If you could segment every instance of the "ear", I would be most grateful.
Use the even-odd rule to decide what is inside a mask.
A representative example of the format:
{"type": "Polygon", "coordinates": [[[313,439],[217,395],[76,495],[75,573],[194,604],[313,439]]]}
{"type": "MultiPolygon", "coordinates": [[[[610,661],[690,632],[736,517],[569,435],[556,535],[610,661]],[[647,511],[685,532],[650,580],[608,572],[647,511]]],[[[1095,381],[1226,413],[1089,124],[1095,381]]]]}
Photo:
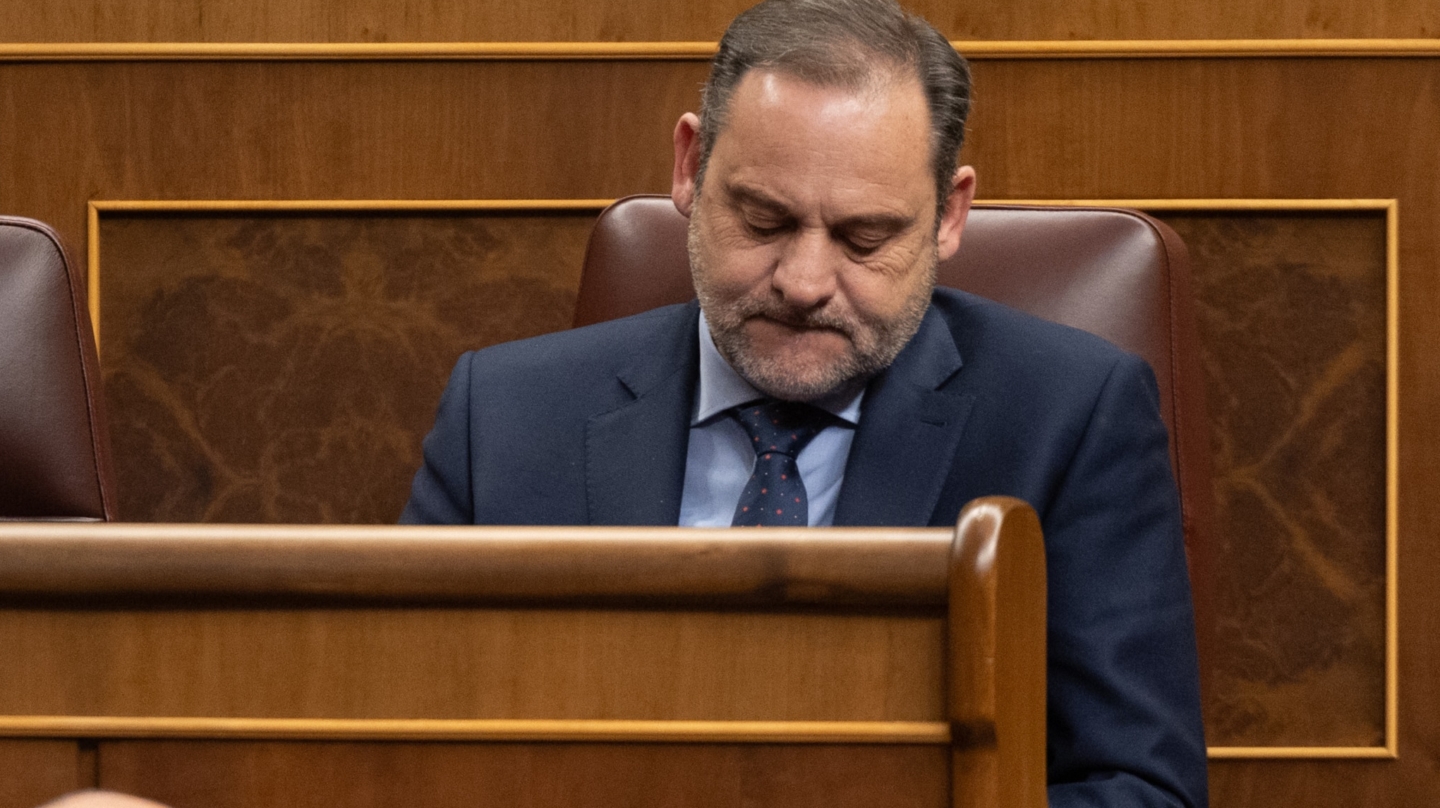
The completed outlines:
{"type": "Polygon", "coordinates": [[[696,179],[699,171],[700,157],[700,119],[693,113],[685,113],[679,119],[673,132],[674,164],[672,176],[672,199],[679,212],[688,218],[691,214],[696,194],[696,179]]]}
{"type": "Polygon", "coordinates": [[[947,260],[958,250],[962,232],[975,196],[976,186],[976,173],[972,166],[961,166],[956,169],[943,214],[940,221],[937,234],[938,255],[940,260],[947,260]]]}

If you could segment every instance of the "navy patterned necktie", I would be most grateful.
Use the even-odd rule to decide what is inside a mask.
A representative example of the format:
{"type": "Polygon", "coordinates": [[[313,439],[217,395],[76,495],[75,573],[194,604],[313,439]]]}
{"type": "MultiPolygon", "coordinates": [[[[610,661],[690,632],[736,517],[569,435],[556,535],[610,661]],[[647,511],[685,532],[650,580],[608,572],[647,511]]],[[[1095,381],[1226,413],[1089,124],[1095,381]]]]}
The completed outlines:
{"type": "Polygon", "coordinates": [[[731,526],[808,526],[808,500],[795,457],[831,420],[829,414],[808,404],[772,400],[743,405],[732,410],[733,416],[745,429],[751,438],[756,455],[754,470],[738,501],[731,526]]]}

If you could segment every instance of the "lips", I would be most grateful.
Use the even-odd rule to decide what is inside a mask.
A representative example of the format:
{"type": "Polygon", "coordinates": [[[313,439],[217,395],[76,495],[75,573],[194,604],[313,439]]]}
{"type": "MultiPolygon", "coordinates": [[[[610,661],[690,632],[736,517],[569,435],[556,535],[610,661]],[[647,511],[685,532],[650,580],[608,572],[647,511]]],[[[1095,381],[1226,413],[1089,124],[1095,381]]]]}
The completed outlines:
{"type": "Polygon", "coordinates": [[[802,314],[797,317],[791,312],[760,311],[749,315],[748,320],[759,320],[797,332],[807,332],[828,331],[850,338],[853,330],[849,323],[840,318],[819,311],[802,314]]]}

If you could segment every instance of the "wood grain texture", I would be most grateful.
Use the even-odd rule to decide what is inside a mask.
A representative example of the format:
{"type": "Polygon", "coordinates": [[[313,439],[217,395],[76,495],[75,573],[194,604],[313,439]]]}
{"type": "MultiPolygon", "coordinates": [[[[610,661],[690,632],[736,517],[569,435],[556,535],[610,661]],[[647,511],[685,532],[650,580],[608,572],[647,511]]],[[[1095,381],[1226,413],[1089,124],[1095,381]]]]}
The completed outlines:
{"type": "Polygon", "coordinates": [[[75,741],[53,740],[20,740],[0,739],[0,808],[30,808],[86,785],[79,768],[79,754],[75,741]]]}
{"type": "Polygon", "coordinates": [[[949,671],[947,710],[953,726],[952,799],[956,806],[1012,806],[1016,808],[1043,808],[1046,804],[1046,626],[1045,553],[1039,521],[1034,511],[1018,499],[994,498],[984,503],[971,503],[962,511],[951,556],[948,651],[949,671]]]}
{"type": "MultiPolygon", "coordinates": [[[[717,50],[715,41],[585,42],[283,42],[118,42],[0,43],[0,63],[28,62],[299,61],[315,62],[404,61],[438,62],[591,61],[625,61],[709,62],[717,50]]],[[[960,40],[952,40],[970,61],[1033,59],[1313,58],[1375,57],[1422,58],[1440,55],[1440,39],[1413,38],[1403,39],[1312,38],[1306,39],[960,40]]]]}
{"type": "Polygon", "coordinates": [[[417,605],[571,605],[782,608],[819,606],[939,610],[946,601],[946,563],[952,532],[944,529],[837,528],[818,535],[805,529],[778,529],[735,535],[708,529],[515,527],[386,527],[0,523],[0,603],[20,605],[106,606],[215,606],[271,602],[336,607],[390,603],[417,605]]]}
{"type": "MultiPolygon", "coordinates": [[[[1367,763],[1217,761],[1211,768],[1217,806],[1428,805],[1440,790],[1440,641],[1440,597],[1433,586],[1440,572],[1440,505],[1428,492],[1440,485],[1440,367],[1432,359],[1440,334],[1440,278],[1429,269],[1440,262],[1440,107],[1440,60],[1432,59],[1252,59],[987,61],[976,64],[977,103],[967,157],[980,171],[980,194],[987,199],[1140,198],[1390,198],[1399,199],[1400,711],[1399,760],[1367,763]]],[[[670,127],[679,111],[693,107],[703,65],[632,63],[326,64],[2,65],[0,72],[0,203],[7,211],[51,220],[76,246],[83,244],[86,200],[151,198],[597,198],[668,188],[670,127]]],[[[1426,10],[1409,9],[1407,25],[1422,25],[1426,10]]]]}
{"type": "Polygon", "coordinates": [[[520,718],[758,720],[939,720],[941,714],[941,618],[875,616],[827,617],[798,614],[718,614],[624,611],[430,609],[209,609],[113,611],[16,609],[0,611],[0,643],[12,651],[0,663],[0,715],[185,716],[305,718],[520,718]]]}
{"type": "Polygon", "coordinates": [[[71,245],[84,244],[85,211],[75,203],[90,199],[402,199],[593,199],[669,189],[669,132],[679,114],[696,103],[705,64],[678,64],[657,72],[652,63],[346,63],[0,64],[0,127],[8,134],[0,143],[0,198],[9,213],[32,216],[55,225],[71,245]]]}
{"type": "MultiPolygon", "coordinates": [[[[440,3],[433,0],[312,0],[241,3],[230,0],[194,0],[179,6],[159,0],[127,3],[122,10],[101,0],[53,0],[39,5],[7,4],[0,7],[0,35],[6,41],[268,42],[549,41],[677,41],[717,39],[734,14],[753,4],[747,0],[727,0],[696,4],[675,4],[657,0],[529,3],[507,0],[475,4],[440,3]]],[[[1236,0],[1199,4],[1168,0],[1138,8],[1119,5],[1111,0],[1089,0],[1061,5],[1043,0],[993,1],[957,5],[940,0],[915,0],[906,4],[952,38],[1016,40],[1075,39],[1306,38],[1319,37],[1392,38],[1440,36],[1440,11],[1422,0],[1386,0],[1363,4],[1334,0],[1280,0],[1264,5],[1236,0]]]]}
{"type": "MultiPolygon", "coordinates": [[[[545,574],[515,609],[294,604],[277,591],[253,607],[214,608],[207,598],[233,591],[232,579],[340,576],[355,593],[397,568],[420,578],[451,576],[439,556],[500,563],[491,575],[528,577],[512,563],[529,557],[532,572],[553,567],[571,581],[632,575],[635,589],[673,589],[671,570],[650,568],[661,557],[713,578],[705,549],[750,556],[773,577],[761,587],[775,592],[816,583],[800,569],[785,571],[786,549],[829,565],[849,554],[859,578],[839,590],[852,593],[887,556],[912,557],[958,579],[948,590],[979,589],[975,577],[1001,576],[984,599],[992,619],[997,597],[1027,592],[1007,559],[1012,550],[1039,552],[1038,524],[1029,508],[1015,501],[983,505],[974,531],[1010,540],[960,565],[949,564],[942,531],[902,531],[892,543],[867,541],[895,531],[763,531],[719,545],[713,530],[414,529],[10,525],[0,537],[10,591],[106,592],[105,585],[165,595],[179,579],[185,602],[166,606],[132,593],[125,605],[20,605],[1,610],[0,733],[73,733],[83,738],[203,737],[190,742],[100,740],[91,765],[98,785],[181,804],[227,805],[454,801],[483,804],[605,804],[677,793],[689,804],[945,804],[951,734],[945,718],[946,620],[938,608],[917,612],[902,591],[885,608],[740,611],[722,600],[701,611],[550,608],[545,574]],[[994,518],[1006,505],[1019,512],[1025,541],[1012,549],[1011,521],[994,518]],[[420,787],[393,793],[396,769],[421,772],[420,787]],[[335,743],[368,736],[388,743],[335,743]]],[[[961,614],[950,635],[966,660],[980,654],[977,615],[961,614]]],[[[1013,717],[1001,709],[997,720],[1003,738],[1013,717]]],[[[1027,620],[1043,627],[1043,610],[1029,609],[1027,620]]]]}
{"type": "Polygon", "coordinates": [[[629,805],[746,806],[893,806],[935,808],[948,805],[946,750],[942,747],[793,747],[525,744],[427,744],[393,745],[324,743],[307,744],[170,742],[108,742],[102,745],[102,785],[164,801],[179,808],[283,805],[297,808],[343,806],[401,806],[423,808],[460,805],[577,808],[629,805]],[[205,771],[203,779],[188,773],[205,771]]]}

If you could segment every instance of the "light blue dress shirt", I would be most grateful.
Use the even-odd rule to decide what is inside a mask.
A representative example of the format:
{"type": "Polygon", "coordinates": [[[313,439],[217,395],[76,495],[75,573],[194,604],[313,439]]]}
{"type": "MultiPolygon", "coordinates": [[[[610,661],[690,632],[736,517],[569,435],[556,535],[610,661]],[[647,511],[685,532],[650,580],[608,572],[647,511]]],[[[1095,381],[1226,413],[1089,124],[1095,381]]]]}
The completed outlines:
{"type": "MultiPolygon", "coordinates": [[[[679,524],[683,526],[730,527],[738,500],[752,472],[755,460],[750,438],[741,425],[724,411],[764,396],[737,374],[717,351],[702,312],[699,322],[699,376],[690,428],[679,524]]],[[[845,422],[824,428],[797,456],[797,465],[806,490],[809,526],[832,526],[839,493],[864,394],[863,389],[845,401],[814,403],[845,422]]]]}

